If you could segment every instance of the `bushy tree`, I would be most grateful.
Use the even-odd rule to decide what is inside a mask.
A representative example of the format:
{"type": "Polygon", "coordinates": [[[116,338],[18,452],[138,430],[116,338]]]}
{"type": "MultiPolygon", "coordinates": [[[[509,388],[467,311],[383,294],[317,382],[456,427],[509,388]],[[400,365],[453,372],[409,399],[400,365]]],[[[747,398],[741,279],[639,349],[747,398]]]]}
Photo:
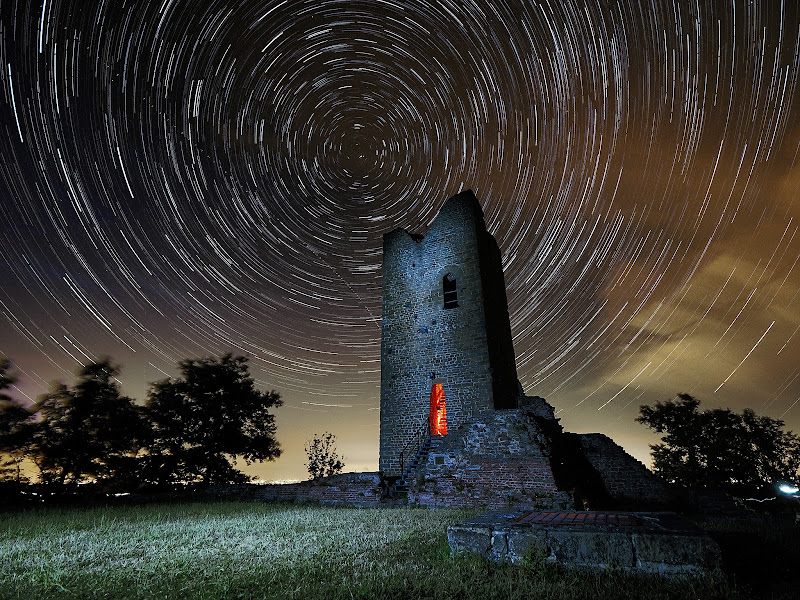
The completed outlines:
{"type": "Polygon", "coordinates": [[[21,466],[27,451],[29,440],[31,413],[3,391],[12,386],[17,380],[16,375],[9,372],[11,365],[11,360],[3,356],[0,360],[0,481],[21,483],[27,480],[22,473],[21,466]]]}
{"type": "Polygon", "coordinates": [[[326,432],[320,436],[316,434],[313,439],[306,444],[305,449],[308,459],[306,464],[308,472],[312,479],[316,479],[334,475],[341,473],[344,467],[343,457],[339,458],[336,447],[335,437],[332,433],[326,432]]]}
{"type": "Polygon", "coordinates": [[[120,370],[107,359],[87,364],[78,371],[76,383],[72,388],[60,382],[54,385],[53,391],[40,397],[36,407],[39,419],[33,426],[30,448],[30,456],[40,469],[42,481],[48,483],[71,484],[90,482],[130,482],[136,470],[136,455],[145,431],[141,411],[130,398],[121,395],[119,386],[115,379],[120,370]]]}
{"type": "Polygon", "coordinates": [[[758,494],[774,482],[784,480],[794,481],[800,467],[800,438],[791,432],[783,430],[784,421],[757,415],[748,408],[740,414],[724,409],[699,410],[700,401],[687,394],[679,394],[675,400],[657,402],[654,406],[642,405],[637,420],[662,435],[662,442],[651,446],[654,471],[665,479],[690,487],[719,489],[738,496],[758,494]]]}
{"type": "Polygon", "coordinates": [[[181,378],[164,380],[152,385],[146,407],[154,431],[144,476],[151,483],[166,483],[174,481],[197,482],[205,484],[246,481],[250,478],[234,467],[238,458],[243,458],[247,465],[255,461],[274,460],[281,452],[275,437],[276,427],[270,409],[281,405],[280,395],[273,391],[266,393],[258,391],[249,372],[246,357],[227,354],[218,359],[212,358],[185,360],[180,363],[181,378]]]}

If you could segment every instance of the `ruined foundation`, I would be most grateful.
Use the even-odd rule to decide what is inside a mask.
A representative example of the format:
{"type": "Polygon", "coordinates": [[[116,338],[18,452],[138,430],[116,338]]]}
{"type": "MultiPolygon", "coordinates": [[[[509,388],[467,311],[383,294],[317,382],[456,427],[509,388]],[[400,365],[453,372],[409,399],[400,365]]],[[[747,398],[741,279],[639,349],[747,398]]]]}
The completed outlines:
{"type": "Polygon", "coordinates": [[[670,576],[681,575],[703,576],[721,569],[721,555],[718,545],[697,527],[671,513],[601,512],[505,512],[487,513],[448,528],[448,539],[452,552],[476,553],[491,560],[518,564],[525,560],[543,560],[574,567],[598,569],[613,569],[670,576]]]}

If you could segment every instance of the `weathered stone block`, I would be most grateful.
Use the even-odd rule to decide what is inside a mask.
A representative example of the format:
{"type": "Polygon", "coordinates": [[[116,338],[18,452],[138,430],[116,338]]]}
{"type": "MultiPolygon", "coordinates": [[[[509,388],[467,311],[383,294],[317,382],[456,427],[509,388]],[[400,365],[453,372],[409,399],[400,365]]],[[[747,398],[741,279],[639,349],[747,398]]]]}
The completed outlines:
{"type": "Polygon", "coordinates": [[[545,533],[528,530],[511,529],[507,534],[508,560],[514,563],[518,563],[527,558],[546,558],[549,553],[545,533]]]}
{"type": "Polygon", "coordinates": [[[698,528],[671,513],[619,513],[613,514],[594,512],[543,512],[498,511],[483,514],[447,529],[452,551],[468,550],[459,546],[461,538],[449,532],[461,530],[474,537],[468,539],[474,551],[493,560],[520,563],[526,556],[539,557],[566,565],[589,568],[612,568],[671,576],[676,574],[699,575],[716,571],[720,566],[720,552],[714,541],[698,528]]]}
{"type": "Polygon", "coordinates": [[[492,547],[492,531],[491,527],[473,526],[468,526],[455,526],[449,527],[447,532],[449,545],[451,549],[468,552],[473,552],[485,557],[489,555],[492,547]]]}
{"type": "Polygon", "coordinates": [[[506,533],[501,531],[492,531],[491,538],[491,549],[490,547],[489,557],[496,562],[505,562],[508,554],[508,546],[506,533]]]}
{"type": "Polygon", "coordinates": [[[696,567],[702,570],[707,570],[717,568],[721,562],[719,547],[711,539],[704,535],[671,535],[648,533],[633,533],[632,539],[635,550],[637,565],[641,568],[655,572],[674,570],[678,565],[683,569],[696,567]]]}
{"type": "Polygon", "coordinates": [[[555,560],[561,563],[597,567],[630,568],[634,566],[634,551],[630,535],[609,531],[588,532],[584,531],[572,531],[566,528],[560,530],[548,530],[547,535],[548,546],[555,560]]]}

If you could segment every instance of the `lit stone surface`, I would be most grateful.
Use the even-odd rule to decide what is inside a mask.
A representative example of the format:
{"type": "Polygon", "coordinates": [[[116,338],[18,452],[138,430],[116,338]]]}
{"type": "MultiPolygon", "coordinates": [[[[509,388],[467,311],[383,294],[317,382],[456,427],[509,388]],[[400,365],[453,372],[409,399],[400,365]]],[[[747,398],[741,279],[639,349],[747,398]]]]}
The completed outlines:
{"type": "Polygon", "coordinates": [[[484,514],[448,528],[448,540],[452,552],[471,552],[501,562],[519,563],[524,560],[538,558],[570,566],[589,568],[610,568],[666,575],[701,575],[718,570],[721,565],[721,553],[715,542],[697,527],[672,513],[628,513],[591,511],[575,512],[532,513],[514,511],[499,511],[484,514]]]}
{"type": "Polygon", "coordinates": [[[432,381],[442,383],[445,392],[448,429],[458,427],[476,412],[492,408],[516,408],[518,385],[500,254],[494,238],[487,232],[480,204],[470,190],[449,199],[424,237],[411,235],[402,229],[384,235],[381,377],[380,468],[388,474],[400,474],[399,453],[412,435],[428,419],[432,381]],[[449,274],[456,282],[457,308],[444,308],[444,279],[449,274]]]}

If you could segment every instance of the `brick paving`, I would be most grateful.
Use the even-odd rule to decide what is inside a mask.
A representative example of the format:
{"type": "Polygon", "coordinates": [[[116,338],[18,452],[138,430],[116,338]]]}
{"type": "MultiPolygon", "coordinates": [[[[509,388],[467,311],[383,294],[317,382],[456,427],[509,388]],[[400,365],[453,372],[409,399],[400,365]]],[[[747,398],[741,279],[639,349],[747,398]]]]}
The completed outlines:
{"type": "Polygon", "coordinates": [[[524,524],[547,524],[570,525],[584,525],[582,524],[617,526],[635,526],[641,523],[635,516],[627,514],[589,511],[583,512],[577,511],[575,512],[528,512],[516,518],[513,522],[524,524]]]}

